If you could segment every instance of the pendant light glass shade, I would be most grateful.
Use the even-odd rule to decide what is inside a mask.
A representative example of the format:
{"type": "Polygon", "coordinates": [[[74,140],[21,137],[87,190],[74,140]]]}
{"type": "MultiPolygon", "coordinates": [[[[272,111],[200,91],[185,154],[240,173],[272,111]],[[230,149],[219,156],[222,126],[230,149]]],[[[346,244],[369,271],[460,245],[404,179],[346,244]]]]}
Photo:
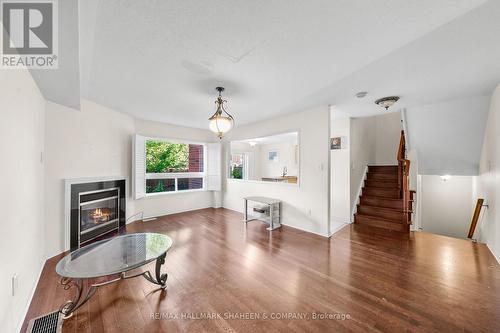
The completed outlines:
{"type": "Polygon", "coordinates": [[[231,130],[233,126],[233,119],[230,117],[225,116],[216,114],[210,118],[209,119],[209,127],[211,131],[221,135],[219,136],[221,136],[231,130]]]}
{"type": "Polygon", "coordinates": [[[209,128],[212,132],[216,133],[219,138],[222,139],[223,135],[231,130],[234,124],[234,120],[232,116],[225,110],[224,105],[227,101],[222,99],[221,94],[224,89],[223,87],[218,87],[215,89],[219,92],[219,96],[215,102],[217,108],[215,113],[209,118],[209,128]]]}

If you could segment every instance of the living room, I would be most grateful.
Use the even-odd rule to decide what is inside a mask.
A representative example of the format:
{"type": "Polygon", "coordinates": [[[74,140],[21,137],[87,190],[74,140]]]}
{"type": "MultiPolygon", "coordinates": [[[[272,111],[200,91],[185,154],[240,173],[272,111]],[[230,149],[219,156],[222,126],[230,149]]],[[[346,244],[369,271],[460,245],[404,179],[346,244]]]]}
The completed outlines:
{"type": "Polygon", "coordinates": [[[264,331],[499,331],[495,316],[500,305],[499,222],[495,209],[498,198],[498,120],[500,97],[500,46],[495,42],[500,31],[500,5],[494,1],[395,2],[245,2],[184,2],[44,0],[38,8],[28,1],[2,1],[3,38],[0,77],[1,192],[0,199],[5,216],[2,223],[0,291],[1,332],[41,332],[40,323],[51,321],[50,332],[221,331],[249,332],[264,331]],[[36,18],[23,31],[15,28],[22,12],[36,18]],[[477,216],[472,208],[482,199],[477,216]],[[38,52],[49,44],[52,53],[38,52]],[[43,43],[27,51],[32,43],[43,43]],[[436,209],[429,204],[441,200],[436,209]]]}

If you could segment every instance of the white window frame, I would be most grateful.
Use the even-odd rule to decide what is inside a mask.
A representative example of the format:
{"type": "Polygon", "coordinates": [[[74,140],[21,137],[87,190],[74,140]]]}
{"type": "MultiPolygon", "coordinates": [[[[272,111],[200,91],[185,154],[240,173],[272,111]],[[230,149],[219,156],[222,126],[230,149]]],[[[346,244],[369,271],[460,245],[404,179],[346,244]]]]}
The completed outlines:
{"type": "MultiPolygon", "coordinates": [[[[190,172],[168,173],[146,173],[146,161],[144,161],[145,167],[145,180],[152,179],[175,179],[175,191],[171,191],[150,193],[146,193],[146,188],[145,191],[145,197],[152,197],[162,195],[166,195],[184,193],[196,192],[203,191],[207,191],[207,144],[203,142],[198,142],[186,140],[178,139],[163,138],[153,137],[145,137],[145,146],[147,141],[160,141],[169,143],[182,144],[188,144],[199,145],[203,146],[203,172],[190,172]],[[203,187],[200,189],[178,190],[178,178],[203,178],[203,187]]],[[[146,155],[145,153],[144,157],[146,160],[146,155]]]]}

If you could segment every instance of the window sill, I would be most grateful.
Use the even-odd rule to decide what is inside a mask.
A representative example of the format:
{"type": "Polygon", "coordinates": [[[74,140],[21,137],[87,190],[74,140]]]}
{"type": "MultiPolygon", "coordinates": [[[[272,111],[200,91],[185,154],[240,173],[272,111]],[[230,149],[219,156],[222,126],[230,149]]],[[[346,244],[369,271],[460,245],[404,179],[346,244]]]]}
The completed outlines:
{"type": "Polygon", "coordinates": [[[174,195],[187,193],[202,192],[208,192],[208,190],[204,189],[195,189],[191,190],[174,191],[166,192],[161,192],[149,193],[145,194],[145,198],[151,198],[163,196],[167,195],[174,195]]]}

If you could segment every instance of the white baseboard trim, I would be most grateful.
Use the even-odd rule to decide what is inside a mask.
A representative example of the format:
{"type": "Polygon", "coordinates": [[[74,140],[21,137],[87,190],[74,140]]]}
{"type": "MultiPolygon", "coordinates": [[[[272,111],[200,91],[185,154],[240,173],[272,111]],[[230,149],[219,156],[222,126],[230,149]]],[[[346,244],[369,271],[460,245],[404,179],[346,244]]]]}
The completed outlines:
{"type": "Polygon", "coordinates": [[[144,212],[142,211],[138,212],[136,212],[136,213],[130,216],[126,219],[126,225],[136,221],[139,220],[143,220],[144,218],[144,212]],[[139,216],[140,214],[140,218],[136,218],[139,216]]]}
{"type": "Polygon", "coordinates": [[[364,186],[364,182],[367,176],[368,169],[368,165],[366,165],[364,171],[363,175],[360,182],[356,196],[356,199],[353,205],[351,212],[351,222],[354,222],[354,215],[357,211],[357,205],[359,202],[363,186],[364,186]]]}
{"type": "Polygon", "coordinates": [[[333,229],[328,237],[330,237],[341,230],[342,229],[350,224],[351,223],[346,223],[344,224],[339,226],[333,229]]]}
{"type": "Polygon", "coordinates": [[[292,228],[309,233],[310,233],[323,237],[327,238],[330,237],[328,234],[324,234],[317,232],[309,230],[299,227],[291,225],[284,223],[281,224],[283,225],[292,228]]]}
{"type": "MultiPolygon", "coordinates": [[[[208,206],[204,206],[186,209],[177,210],[173,211],[163,212],[157,214],[149,215],[144,215],[142,219],[144,220],[149,219],[157,218],[162,216],[166,216],[176,214],[187,212],[204,209],[210,208],[214,208],[214,207],[210,205],[208,206]]],[[[137,221],[141,221],[139,220],[134,220],[137,221]]]]}
{"type": "Polygon", "coordinates": [[[486,246],[492,254],[495,259],[496,259],[498,265],[499,263],[500,265],[500,261],[499,259],[496,255],[492,250],[488,244],[486,242],[486,246]]]}
{"type": "MultiPolygon", "coordinates": [[[[327,238],[330,237],[326,232],[325,234],[318,232],[309,230],[296,226],[285,223],[282,222],[281,224],[285,226],[299,230],[317,235],[323,237],[327,238]]],[[[233,209],[228,207],[222,206],[222,208],[226,209],[243,214],[243,211],[237,209],[233,209]]]]}
{"type": "Polygon", "coordinates": [[[46,263],[47,259],[46,259],[44,260],[43,260],[40,268],[39,269],[37,277],[35,282],[33,286],[23,312],[19,322],[18,323],[16,331],[21,333],[21,329],[28,312],[30,306],[32,302],[34,294],[38,285],[41,275],[46,263]]]}

